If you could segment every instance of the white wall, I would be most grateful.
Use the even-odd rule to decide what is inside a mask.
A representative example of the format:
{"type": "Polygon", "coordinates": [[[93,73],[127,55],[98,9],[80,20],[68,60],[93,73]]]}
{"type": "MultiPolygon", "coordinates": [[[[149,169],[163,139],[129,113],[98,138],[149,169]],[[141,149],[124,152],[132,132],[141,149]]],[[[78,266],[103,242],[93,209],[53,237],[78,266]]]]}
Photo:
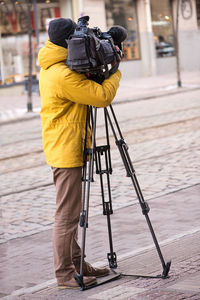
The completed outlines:
{"type": "Polygon", "coordinates": [[[195,30],[193,31],[181,31],[179,34],[180,54],[180,65],[182,70],[187,71],[191,71],[200,70],[200,32],[195,30]]]}
{"type": "MultiPolygon", "coordinates": [[[[184,14],[180,6],[179,10],[179,43],[180,63],[180,67],[182,71],[192,71],[199,70],[200,68],[200,31],[198,28],[197,22],[196,7],[196,0],[191,0],[192,6],[192,13],[190,17],[189,17],[188,13],[190,8],[188,5],[186,8],[186,14],[184,19],[184,14]]],[[[173,3],[174,21],[176,25],[176,9],[177,9],[175,1],[173,3]]]]}
{"type": "Polygon", "coordinates": [[[138,0],[137,3],[137,8],[139,31],[140,41],[141,63],[142,72],[143,76],[151,76],[155,75],[156,69],[155,52],[153,36],[151,21],[150,0],[138,0]]]}
{"type": "Polygon", "coordinates": [[[60,9],[61,17],[66,18],[72,18],[73,20],[73,15],[72,2],[71,0],[60,0],[60,9]]]}
{"type": "Polygon", "coordinates": [[[135,60],[137,61],[121,62],[119,68],[123,75],[123,79],[127,79],[141,77],[145,76],[143,72],[142,65],[142,61],[140,60],[135,60]]]}
{"type": "Polygon", "coordinates": [[[156,59],[156,75],[161,75],[174,72],[176,71],[176,57],[174,56],[170,57],[161,57],[156,59]]]}
{"type": "Polygon", "coordinates": [[[106,25],[106,20],[105,7],[104,0],[84,0],[84,14],[90,16],[90,21],[89,26],[92,27],[99,27],[102,31],[106,31],[107,30],[106,25]]]}

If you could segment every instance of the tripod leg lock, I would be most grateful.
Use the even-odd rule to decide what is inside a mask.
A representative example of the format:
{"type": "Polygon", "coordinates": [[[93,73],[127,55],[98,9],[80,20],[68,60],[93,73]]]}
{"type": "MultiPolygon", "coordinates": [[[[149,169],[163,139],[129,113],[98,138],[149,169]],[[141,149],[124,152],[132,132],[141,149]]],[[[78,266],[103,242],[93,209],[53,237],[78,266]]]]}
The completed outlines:
{"type": "Polygon", "coordinates": [[[118,146],[122,146],[123,145],[128,151],[128,146],[124,140],[125,139],[120,138],[122,139],[116,140],[116,145],[118,146]]]}
{"type": "Polygon", "coordinates": [[[112,207],[111,202],[103,202],[103,215],[109,215],[113,214],[113,210],[112,207]]]}
{"type": "Polygon", "coordinates": [[[85,210],[84,213],[83,211],[80,217],[80,227],[82,227],[86,226],[86,228],[88,228],[88,224],[86,224],[86,219],[85,212],[86,214],[85,210]]]}
{"type": "Polygon", "coordinates": [[[150,209],[150,208],[147,202],[145,201],[141,204],[142,208],[142,211],[143,215],[147,215],[149,213],[150,209]]]}
{"type": "Polygon", "coordinates": [[[115,252],[111,253],[109,253],[107,254],[107,258],[109,263],[109,267],[112,268],[110,269],[117,268],[117,257],[115,252]]]}

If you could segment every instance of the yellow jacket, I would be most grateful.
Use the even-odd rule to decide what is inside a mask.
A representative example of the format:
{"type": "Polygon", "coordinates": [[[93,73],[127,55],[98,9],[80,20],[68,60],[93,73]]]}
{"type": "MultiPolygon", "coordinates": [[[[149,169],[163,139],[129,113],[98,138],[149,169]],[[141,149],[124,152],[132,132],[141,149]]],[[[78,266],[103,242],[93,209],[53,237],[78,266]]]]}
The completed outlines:
{"type": "Polygon", "coordinates": [[[105,107],[109,105],[115,96],[121,76],[121,74],[119,70],[108,79],[105,80],[101,85],[91,80],[88,80],[86,76],[70,70],[66,64],[67,53],[67,49],[64,48],[47,41],[45,46],[39,52],[38,58],[41,68],[39,80],[39,84],[41,99],[41,112],[40,112],[42,127],[43,147],[47,163],[53,167],[66,168],[78,167],[83,165],[83,156],[85,132],[85,128],[87,105],[98,107],[105,107]]]}

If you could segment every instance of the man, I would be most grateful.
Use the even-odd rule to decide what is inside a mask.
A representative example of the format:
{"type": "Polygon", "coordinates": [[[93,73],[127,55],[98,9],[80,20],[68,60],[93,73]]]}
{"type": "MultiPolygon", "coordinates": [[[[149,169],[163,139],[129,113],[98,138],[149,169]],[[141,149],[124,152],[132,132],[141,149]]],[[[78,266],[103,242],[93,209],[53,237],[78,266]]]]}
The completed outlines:
{"type": "MultiPolygon", "coordinates": [[[[99,107],[106,107],[111,103],[115,96],[121,76],[121,74],[119,70],[108,79],[105,80],[101,85],[89,79],[84,75],[70,70],[66,64],[67,52],[67,44],[65,40],[74,32],[76,25],[71,19],[58,18],[50,22],[48,31],[49,39],[46,44],[39,52],[38,58],[41,69],[39,81],[41,100],[41,114],[43,145],[45,155],[47,163],[52,167],[53,173],[53,177],[56,188],[56,209],[53,236],[54,262],[56,279],[59,287],[64,288],[78,288],[79,286],[73,276],[80,271],[81,250],[77,242],[77,235],[78,225],[81,207],[81,184],[85,131],[87,105],[99,107]]],[[[105,268],[94,268],[88,263],[84,261],[83,276],[83,281],[86,286],[96,283],[96,277],[105,276],[109,274],[109,269],[105,268]]]]}

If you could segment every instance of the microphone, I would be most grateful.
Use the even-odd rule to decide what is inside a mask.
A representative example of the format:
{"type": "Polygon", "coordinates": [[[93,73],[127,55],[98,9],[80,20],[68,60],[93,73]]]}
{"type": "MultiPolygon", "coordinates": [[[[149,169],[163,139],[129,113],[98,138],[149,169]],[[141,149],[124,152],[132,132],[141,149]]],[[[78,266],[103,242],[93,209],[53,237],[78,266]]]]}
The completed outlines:
{"type": "Polygon", "coordinates": [[[113,40],[114,44],[118,46],[121,50],[121,44],[127,37],[128,36],[127,31],[125,28],[119,25],[111,27],[107,33],[110,34],[113,40]]]}

